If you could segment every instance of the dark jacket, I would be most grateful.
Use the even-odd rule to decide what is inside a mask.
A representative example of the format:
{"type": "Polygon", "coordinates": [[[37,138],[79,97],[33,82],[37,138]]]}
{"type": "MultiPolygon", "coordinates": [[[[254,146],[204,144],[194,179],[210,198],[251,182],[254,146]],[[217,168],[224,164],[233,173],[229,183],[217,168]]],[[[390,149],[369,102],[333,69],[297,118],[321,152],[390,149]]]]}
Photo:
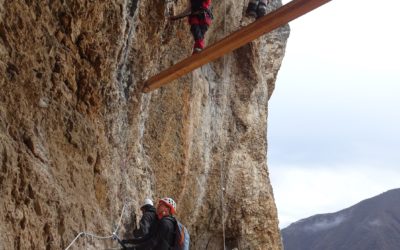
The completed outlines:
{"type": "Polygon", "coordinates": [[[154,240],[154,245],[152,249],[155,250],[167,250],[171,249],[174,244],[175,234],[175,229],[176,221],[174,217],[170,216],[167,216],[162,218],[159,222],[157,227],[157,231],[153,240],[154,240]]]}
{"type": "Polygon", "coordinates": [[[157,229],[158,219],[156,213],[156,209],[151,205],[146,205],[142,207],[143,215],[139,223],[139,228],[134,231],[134,239],[121,240],[125,244],[132,244],[135,246],[135,250],[146,250],[151,249],[153,244],[152,239],[155,234],[157,229]]]}
{"type": "Polygon", "coordinates": [[[171,216],[166,216],[159,220],[158,219],[156,224],[154,233],[150,237],[149,239],[144,240],[141,238],[137,238],[129,240],[122,240],[123,243],[133,244],[135,250],[169,250],[173,248],[175,237],[176,223],[176,219],[171,216]]]}
{"type": "Polygon", "coordinates": [[[156,210],[154,206],[150,205],[146,205],[142,207],[143,215],[139,223],[139,228],[134,231],[134,237],[137,238],[149,239],[151,236],[155,231],[157,220],[156,210]]]}

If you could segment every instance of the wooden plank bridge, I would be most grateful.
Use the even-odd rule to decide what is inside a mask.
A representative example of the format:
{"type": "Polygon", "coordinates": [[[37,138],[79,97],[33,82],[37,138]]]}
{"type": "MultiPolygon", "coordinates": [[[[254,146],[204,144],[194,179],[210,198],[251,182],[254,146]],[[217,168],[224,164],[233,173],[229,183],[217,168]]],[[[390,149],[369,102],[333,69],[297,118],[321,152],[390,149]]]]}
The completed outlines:
{"type": "Polygon", "coordinates": [[[236,31],[219,41],[207,47],[202,51],[187,58],[181,61],[167,69],[150,78],[144,83],[143,92],[147,93],[160,87],[204,65],[221,57],[226,54],[243,46],[263,35],[270,32],[279,27],[323,5],[332,0],[294,0],[270,13],[258,19],[254,22],[236,31]]]}

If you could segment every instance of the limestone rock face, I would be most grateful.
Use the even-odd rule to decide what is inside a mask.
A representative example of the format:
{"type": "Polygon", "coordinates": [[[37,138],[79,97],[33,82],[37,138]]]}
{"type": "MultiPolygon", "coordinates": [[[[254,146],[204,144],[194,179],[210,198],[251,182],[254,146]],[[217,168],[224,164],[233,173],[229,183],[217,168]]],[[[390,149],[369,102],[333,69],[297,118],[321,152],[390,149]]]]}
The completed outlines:
{"type": "MultiPolygon", "coordinates": [[[[191,249],[224,249],[224,242],[227,249],[281,249],[277,215],[266,162],[268,100],[273,91],[277,73],[281,64],[289,31],[288,26],[280,28],[244,47],[183,77],[167,86],[148,94],[140,93],[144,80],[191,54],[192,40],[187,22],[183,20],[172,23],[167,21],[167,13],[177,13],[185,8],[185,1],[93,0],[34,1],[30,0],[0,0],[0,245],[0,249],[65,249],[81,230],[108,237],[116,229],[121,238],[129,237],[135,223],[140,217],[139,207],[144,198],[173,197],[178,205],[177,216],[188,228],[191,234],[191,249]]],[[[214,3],[214,21],[207,34],[207,43],[211,44],[252,21],[243,16],[247,1],[239,0],[225,0],[214,3]]],[[[76,240],[71,249],[100,249],[119,246],[114,240],[84,237],[76,240]]],[[[282,5],[280,0],[273,0],[268,8],[272,10],[282,5]]]]}

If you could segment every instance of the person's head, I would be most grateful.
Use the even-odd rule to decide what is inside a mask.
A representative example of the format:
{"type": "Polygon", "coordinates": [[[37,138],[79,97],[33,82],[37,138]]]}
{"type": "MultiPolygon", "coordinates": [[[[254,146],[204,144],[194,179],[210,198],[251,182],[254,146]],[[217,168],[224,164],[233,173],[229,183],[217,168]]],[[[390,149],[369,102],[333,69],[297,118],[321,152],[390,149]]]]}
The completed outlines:
{"type": "Polygon", "coordinates": [[[147,198],[146,198],[143,203],[143,204],[140,209],[143,211],[147,208],[145,207],[149,207],[151,206],[152,208],[153,204],[153,203],[151,199],[147,198]]]}
{"type": "Polygon", "coordinates": [[[168,197],[166,197],[161,199],[160,198],[157,208],[157,214],[160,219],[165,216],[172,215],[176,213],[176,204],[174,200],[168,197]]]}

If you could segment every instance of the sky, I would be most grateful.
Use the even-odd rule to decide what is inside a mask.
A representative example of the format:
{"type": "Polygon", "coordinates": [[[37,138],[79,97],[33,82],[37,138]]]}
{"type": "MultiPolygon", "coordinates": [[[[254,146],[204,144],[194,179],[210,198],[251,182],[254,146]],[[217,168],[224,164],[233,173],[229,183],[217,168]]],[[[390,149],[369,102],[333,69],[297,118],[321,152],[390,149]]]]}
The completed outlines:
{"type": "Polygon", "coordinates": [[[291,31],[281,69],[278,74],[275,90],[269,103],[268,146],[268,163],[281,229],[294,222],[312,215],[335,212],[391,189],[400,188],[400,17],[400,0],[383,0],[379,1],[365,0],[333,0],[323,6],[291,22],[291,31]]]}

